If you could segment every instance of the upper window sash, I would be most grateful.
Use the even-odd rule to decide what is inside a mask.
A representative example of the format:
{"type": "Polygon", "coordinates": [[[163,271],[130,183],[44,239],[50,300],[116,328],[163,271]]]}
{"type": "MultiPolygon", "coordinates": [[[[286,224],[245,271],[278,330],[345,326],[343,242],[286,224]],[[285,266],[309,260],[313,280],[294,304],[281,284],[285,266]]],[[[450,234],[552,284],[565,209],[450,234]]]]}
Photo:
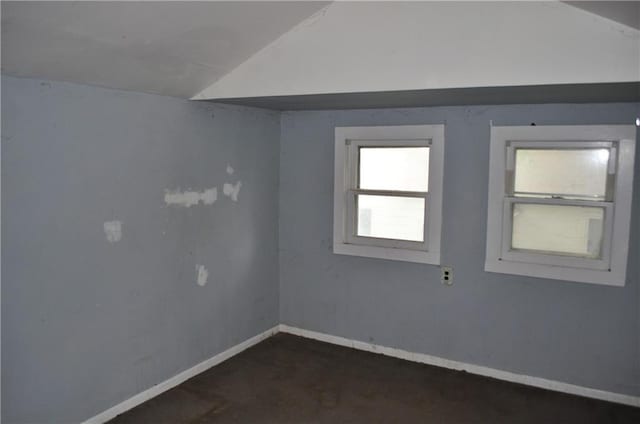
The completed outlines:
{"type": "MultiPolygon", "coordinates": [[[[345,139],[348,157],[346,163],[346,171],[345,175],[348,176],[348,189],[359,189],[360,153],[360,148],[372,147],[387,148],[418,147],[431,147],[432,143],[432,139],[401,139],[345,139]]],[[[388,192],[399,193],[403,193],[407,191],[395,190],[387,190],[388,192]]]]}
{"type": "Polygon", "coordinates": [[[617,157],[617,143],[613,141],[506,141],[505,190],[505,195],[514,197],[551,198],[560,199],[613,201],[615,189],[615,180],[617,157]],[[605,193],[603,198],[578,194],[573,194],[549,192],[516,192],[515,188],[516,172],[516,154],[519,149],[526,150],[557,150],[562,151],[607,149],[609,153],[607,164],[607,171],[605,187],[605,193]]]}

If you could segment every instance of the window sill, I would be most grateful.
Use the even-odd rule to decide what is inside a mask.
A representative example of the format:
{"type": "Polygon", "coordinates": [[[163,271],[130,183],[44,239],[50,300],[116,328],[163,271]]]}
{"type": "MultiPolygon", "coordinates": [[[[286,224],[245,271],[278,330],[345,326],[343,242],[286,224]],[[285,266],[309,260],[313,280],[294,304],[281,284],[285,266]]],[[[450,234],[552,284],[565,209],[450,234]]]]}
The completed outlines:
{"type": "Polygon", "coordinates": [[[334,254],[348,255],[383,259],[427,264],[440,265],[440,252],[431,252],[394,248],[389,248],[374,246],[349,244],[345,243],[334,243],[333,250],[334,254]]]}
{"type": "Polygon", "coordinates": [[[620,287],[625,286],[625,272],[616,272],[616,270],[610,270],[584,269],[559,266],[537,264],[517,262],[493,259],[485,262],[485,271],[498,273],[567,281],[620,287]]]}

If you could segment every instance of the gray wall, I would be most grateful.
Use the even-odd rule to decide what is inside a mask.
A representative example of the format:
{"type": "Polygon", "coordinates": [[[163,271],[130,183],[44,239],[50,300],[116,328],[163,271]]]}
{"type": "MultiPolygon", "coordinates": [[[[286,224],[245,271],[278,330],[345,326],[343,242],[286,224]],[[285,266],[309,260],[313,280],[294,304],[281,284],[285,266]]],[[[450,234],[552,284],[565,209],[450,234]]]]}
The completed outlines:
{"type": "Polygon", "coordinates": [[[216,105],[63,83],[2,77],[2,422],[77,422],[92,416],[272,326],[280,322],[307,329],[461,361],[632,395],[640,394],[640,159],[637,163],[628,284],[617,288],[487,273],[483,272],[489,145],[489,119],[497,125],[631,123],[640,112],[639,104],[458,107],[357,111],[293,112],[281,114],[250,108],[216,105]],[[454,267],[454,286],[442,286],[435,266],[336,255],[332,254],[333,127],[339,125],[386,125],[446,122],[443,263],[454,267]],[[164,201],[165,189],[203,189],[216,186],[219,198],[213,205],[167,206],[164,201]],[[114,220],[123,221],[122,241],[107,242],[102,223],[114,220]],[[222,183],[243,180],[237,204],[222,194],[222,183]],[[202,287],[197,284],[195,265],[209,269],[208,283],[202,287]],[[228,163],[236,169],[231,177],[224,171],[228,163]]]}
{"type": "Polygon", "coordinates": [[[75,422],[84,420],[278,323],[277,191],[278,177],[279,114],[262,110],[211,104],[62,83],[2,77],[2,422],[75,422]],[[199,205],[188,208],[164,205],[164,189],[201,189],[218,187],[218,200],[212,205],[199,205]],[[107,242],[102,223],[114,220],[124,222],[121,242],[107,242]],[[243,180],[237,204],[222,194],[222,183],[243,180]],[[205,265],[210,274],[206,286],[196,284],[196,264],[205,265]],[[225,173],[227,163],[236,168],[233,177],[225,173]]]}
{"type": "Polygon", "coordinates": [[[632,124],[640,112],[637,104],[595,104],[591,105],[567,105],[443,107],[413,109],[289,112],[282,115],[280,157],[280,310],[282,323],[307,329],[358,340],[539,377],[632,395],[640,395],[640,170],[640,159],[636,160],[635,193],[627,285],[619,288],[483,272],[485,249],[490,120],[496,125],[561,124],[632,124]],[[442,264],[453,266],[454,284],[450,287],[440,284],[438,267],[434,266],[332,254],[332,238],[334,126],[424,124],[446,123],[442,264]]]}

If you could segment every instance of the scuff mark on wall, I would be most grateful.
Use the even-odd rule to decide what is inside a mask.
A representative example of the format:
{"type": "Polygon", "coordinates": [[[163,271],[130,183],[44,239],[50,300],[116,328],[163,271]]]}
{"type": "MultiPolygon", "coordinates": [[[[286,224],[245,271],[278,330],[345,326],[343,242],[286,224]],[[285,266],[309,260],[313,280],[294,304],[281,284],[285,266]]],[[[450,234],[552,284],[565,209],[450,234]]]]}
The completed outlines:
{"type": "Polygon", "coordinates": [[[188,207],[196,205],[200,202],[206,205],[212,205],[217,199],[217,188],[207,189],[201,192],[191,191],[187,191],[183,192],[166,190],[164,198],[166,205],[174,205],[188,207]]]}
{"type": "Polygon", "coordinates": [[[240,189],[242,185],[242,181],[238,181],[235,185],[230,183],[225,183],[223,186],[223,191],[224,195],[228,196],[235,202],[237,202],[240,189]]]}
{"type": "Polygon", "coordinates": [[[122,237],[122,225],[121,221],[110,221],[108,222],[104,222],[103,226],[105,234],[107,239],[110,243],[114,243],[120,241],[122,237]]]}
{"type": "Polygon", "coordinates": [[[197,284],[202,287],[202,286],[206,285],[208,277],[208,270],[202,265],[196,265],[197,277],[197,284]]]}

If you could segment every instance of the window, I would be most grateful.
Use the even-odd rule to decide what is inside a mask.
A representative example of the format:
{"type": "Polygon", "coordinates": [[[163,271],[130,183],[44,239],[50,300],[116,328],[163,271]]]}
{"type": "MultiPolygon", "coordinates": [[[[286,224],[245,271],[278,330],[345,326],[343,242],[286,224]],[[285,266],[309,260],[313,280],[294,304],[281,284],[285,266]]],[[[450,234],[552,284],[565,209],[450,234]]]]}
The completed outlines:
{"type": "Polygon", "coordinates": [[[486,271],[609,285],[623,286],[625,282],[631,206],[635,134],[635,126],[529,126],[525,127],[492,127],[488,211],[486,271]]]}
{"type": "Polygon", "coordinates": [[[413,126],[370,127],[336,127],[335,132],[334,231],[333,253],[435,264],[440,264],[440,230],[442,203],[442,180],[444,149],[444,125],[419,125],[413,126]]]}

